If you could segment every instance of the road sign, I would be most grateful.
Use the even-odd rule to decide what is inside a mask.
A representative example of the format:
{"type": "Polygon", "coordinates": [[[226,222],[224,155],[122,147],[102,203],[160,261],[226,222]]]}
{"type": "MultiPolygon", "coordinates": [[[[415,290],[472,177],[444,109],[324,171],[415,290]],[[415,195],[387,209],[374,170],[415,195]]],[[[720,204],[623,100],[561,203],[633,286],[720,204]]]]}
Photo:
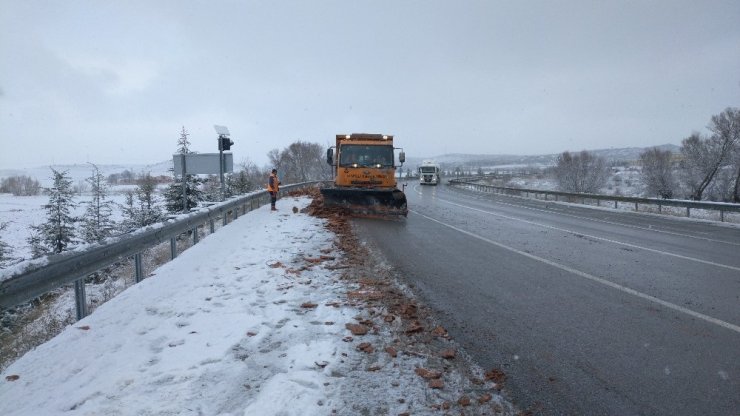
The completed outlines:
{"type": "MultiPolygon", "coordinates": [[[[220,174],[219,153],[202,153],[200,154],[185,154],[187,155],[177,154],[173,155],[174,171],[176,175],[181,175],[183,170],[182,164],[184,155],[185,163],[185,174],[220,174]]],[[[228,173],[233,171],[233,153],[224,153],[224,172],[228,173]]]]}

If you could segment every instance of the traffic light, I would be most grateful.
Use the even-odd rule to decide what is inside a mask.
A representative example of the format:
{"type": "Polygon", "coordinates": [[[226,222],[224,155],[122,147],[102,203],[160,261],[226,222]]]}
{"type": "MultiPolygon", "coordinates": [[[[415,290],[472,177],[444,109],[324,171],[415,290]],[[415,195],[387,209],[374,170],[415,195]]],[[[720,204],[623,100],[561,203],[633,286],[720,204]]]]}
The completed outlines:
{"type": "Polygon", "coordinates": [[[225,136],[219,136],[219,150],[230,150],[230,148],[234,143],[231,139],[225,136]]]}

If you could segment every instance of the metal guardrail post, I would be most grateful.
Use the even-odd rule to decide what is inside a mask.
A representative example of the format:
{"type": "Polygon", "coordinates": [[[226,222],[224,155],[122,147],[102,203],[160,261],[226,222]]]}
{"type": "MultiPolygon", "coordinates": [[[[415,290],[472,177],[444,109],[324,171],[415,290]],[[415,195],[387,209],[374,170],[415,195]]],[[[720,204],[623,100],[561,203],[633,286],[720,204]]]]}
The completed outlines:
{"type": "Polygon", "coordinates": [[[213,234],[215,231],[215,223],[212,219],[210,220],[209,221],[209,229],[211,234],[213,234]]]}
{"type": "Polygon", "coordinates": [[[134,272],[135,282],[138,283],[142,281],[143,279],[143,273],[142,258],[141,253],[136,253],[134,256],[134,272]]]}
{"type": "Polygon", "coordinates": [[[686,217],[690,218],[690,207],[686,207],[686,217]]]}
{"type": "Polygon", "coordinates": [[[88,314],[86,298],[84,277],[75,281],[74,284],[75,290],[76,312],[76,317],[78,321],[84,318],[88,314]]]}
{"type": "Polygon", "coordinates": [[[228,225],[228,212],[224,212],[222,218],[222,226],[224,226],[228,225]]]}
{"type": "Polygon", "coordinates": [[[199,242],[199,238],[198,227],[197,225],[192,229],[193,237],[193,244],[197,244],[199,242]]]}
{"type": "Polygon", "coordinates": [[[173,259],[177,257],[177,246],[176,239],[177,238],[174,237],[170,238],[170,255],[171,253],[170,259],[173,259]]]}
{"type": "Polygon", "coordinates": [[[723,222],[724,222],[724,210],[720,209],[720,221],[723,222]]]}

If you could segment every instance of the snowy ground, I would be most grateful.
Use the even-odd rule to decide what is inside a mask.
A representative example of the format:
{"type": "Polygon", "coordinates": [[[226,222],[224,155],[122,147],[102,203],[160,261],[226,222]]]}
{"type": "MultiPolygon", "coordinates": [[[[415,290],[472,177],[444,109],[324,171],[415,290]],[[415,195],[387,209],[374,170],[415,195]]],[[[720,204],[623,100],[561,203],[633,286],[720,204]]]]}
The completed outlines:
{"type": "MultiPolygon", "coordinates": [[[[0,239],[11,247],[10,256],[16,261],[31,259],[31,251],[27,241],[31,231],[30,226],[40,224],[46,221],[46,212],[44,207],[49,201],[48,195],[26,196],[16,196],[0,193],[0,224],[7,223],[7,228],[0,235],[0,239]]],[[[47,188],[53,185],[52,167],[60,172],[66,172],[74,187],[82,185],[89,189],[86,179],[92,175],[92,164],[76,164],[74,165],[60,165],[18,169],[0,169],[0,179],[19,175],[23,175],[38,180],[41,186],[47,188]]],[[[119,174],[126,170],[136,174],[149,173],[154,176],[164,175],[170,176],[168,169],[172,166],[171,160],[156,164],[148,165],[99,165],[100,172],[106,177],[112,174],[119,174]]],[[[135,185],[117,185],[108,187],[108,199],[117,204],[125,204],[125,192],[137,189],[135,185]]],[[[74,201],[79,205],[72,215],[82,215],[85,210],[85,203],[91,200],[91,196],[85,194],[81,195],[75,194],[74,201]]],[[[113,220],[119,221],[122,215],[121,210],[116,207],[113,212],[113,220]]]]}
{"type": "MultiPolygon", "coordinates": [[[[495,394],[493,381],[485,381],[479,368],[470,370],[482,378],[472,381],[461,356],[443,359],[415,344],[416,353],[405,354],[394,330],[407,324],[381,307],[351,300],[347,293],[363,294],[363,285],[342,279],[344,253],[337,248],[336,236],[325,228],[326,221],[297,211],[310,203],[308,198],[283,198],[279,203],[281,211],[272,214],[266,206],[244,216],[198,243],[149,277],[98,308],[93,314],[64,330],[60,335],[31,351],[6,369],[0,380],[0,415],[52,415],[65,413],[85,415],[263,415],[446,414],[508,414],[512,409],[495,394]],[[370,331],[364,335],[349,332],[358,326],[370,331]],[[436,379],[444,387],[433,388],[436,379]]],[[[445,347],[455,347],[451,341],[440,339],[445,347]]]]}
{"type": "MultiPolygon", "coordinates": [[[[31,226],[43,224],[48,216],[44,207],[49,201],[49,195],[27,196],[16,196],[0,193],[0,224],[6,223],[7,227],[0,237],[4,242],[10,246],[10,256],[18,261],[31,259],[31,248],[27,241],[31,234],[31,226]]],[[[86,209],[86,205],[91,199],[91,195],[75,195],[74,202],[78,205],[71,215],[79,216],[83,215],[86,209]]],[[[125,204],[125,187],[115,187],[111,191],[107,199],[117,204],[125,204]]],[[[122,211],[116,206],[113,211],[112,220],[119,222],[122,218],[122,211]]]]}

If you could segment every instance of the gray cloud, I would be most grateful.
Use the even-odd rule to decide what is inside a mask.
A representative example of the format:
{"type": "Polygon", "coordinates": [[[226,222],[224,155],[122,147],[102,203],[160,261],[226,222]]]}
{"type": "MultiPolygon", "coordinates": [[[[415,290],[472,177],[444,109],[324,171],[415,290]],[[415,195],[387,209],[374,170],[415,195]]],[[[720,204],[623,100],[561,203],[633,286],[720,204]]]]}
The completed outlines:
{"type": "Polygon", "coordinates": [[[237,160],[246,157],[264,164],[267,151],[298,139],[330,144],[335,133],[367,131],[394,134],[409,155],[430,156],[447,152],[536,154],[593,148],[652,145],[679,141],[728,106],[740,106],[739,3],[730,1],[585,2],[387,1],[174,2],[60,3],[7,1],[0,10],[0,73],[4,94],[0,103],[0,167],[10,167],[90,160],[99,163],[160,161],[170,157],[183,124],[190,132],[196,151],[216,151],[213,124],[228,125],[237,143],[233,148],[237,160]],[[34,143],[33,151],[15,144],[19,141],[34,143]]]}

